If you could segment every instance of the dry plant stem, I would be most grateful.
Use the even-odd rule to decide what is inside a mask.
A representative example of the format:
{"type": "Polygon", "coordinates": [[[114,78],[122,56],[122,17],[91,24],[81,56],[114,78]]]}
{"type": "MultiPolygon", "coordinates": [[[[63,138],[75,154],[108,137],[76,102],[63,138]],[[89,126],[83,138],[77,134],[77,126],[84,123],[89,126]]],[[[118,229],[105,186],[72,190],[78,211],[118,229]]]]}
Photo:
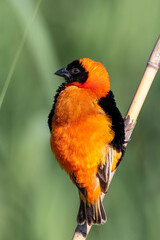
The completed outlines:
{"type": "MultiPolygon", "coordinates": [[[[134,128],[135,127],[137,118],[142,107],[149,90],[156,74],[160,66],[160,35],[159,37],[152,52],[148,62],[144,73],[131,104],[125,117],[125,142],[124,147],[126,148],[127,145],[129,141],[134,128]]],[[[74,235],[72,240],[85,240],[91,228],[92,227],[87,224],[86,223],[82,225],[77,225],[74,235]]],[[[112,174],[110,181],[111,182],[113,177],[115,173],[115,170],[112,174]]],[[[105,194],[102,194],[102,199],[104,198],[105,194]]]]}

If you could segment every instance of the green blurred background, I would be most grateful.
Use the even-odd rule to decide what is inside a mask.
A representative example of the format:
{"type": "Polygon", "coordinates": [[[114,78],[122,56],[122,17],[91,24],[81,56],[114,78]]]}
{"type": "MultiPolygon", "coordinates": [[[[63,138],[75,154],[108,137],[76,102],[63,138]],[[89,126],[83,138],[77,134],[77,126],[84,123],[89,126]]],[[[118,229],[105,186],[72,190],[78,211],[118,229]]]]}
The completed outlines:
{"type": "MultiPolygon", "coordinates": [[[[33,23],[30,24],[30,29],[0,110],[0,240],[36,240],[71,239],[76,225],[76,217],[79,203],[77,191],[70,181],[65,172],[60,169],[51,152],[49,141],[50,135],[47,123],[47,117],[52,105],[53,99],[57,86],[61,84],[61,79],[53,75],[56,70],[64,66],[71,61],[78,58],[89,57],[102,62],[109,72],[111,81],[111,88],[114,92],[119,107],[124,117],[144,70],[146,63],[160,31],[160,0],[149,1],[107,0],[83,0],[79,1],[71,0],[43,0],[33,23]]],[[[105,207],[108,217],[108,222],[101,227],[94,226],[87,239],[133,240],[159,239],[160,213],[160,161],[159,157],[160,119],[159,97],[160,89],[160,73],[158,73],[141,112],[138,122],[125,156],[116,173],[104,202],[105,207]]],[[[29,0],[0,0],[0,95],[12,63],[20,44],[24,30],[34,11],[37,1],[29,0]]]]}

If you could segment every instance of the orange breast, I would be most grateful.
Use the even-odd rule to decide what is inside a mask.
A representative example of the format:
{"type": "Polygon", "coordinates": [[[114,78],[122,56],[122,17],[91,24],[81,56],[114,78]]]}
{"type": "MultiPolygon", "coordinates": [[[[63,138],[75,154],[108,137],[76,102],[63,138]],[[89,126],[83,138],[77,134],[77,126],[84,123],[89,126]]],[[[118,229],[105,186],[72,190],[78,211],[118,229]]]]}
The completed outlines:
{"type": "Polygon", "coordinates": [[[97,198],[100,193],[99,182],[96,177],[97,169],[98,164],[104,164],[105,160],[105,156],[107,152],[108,145],[113,139],[114,133],[111,129],[112,124],[111,119],[104,114],[103,110],[99,107],[95,98],[90,94],[88,90],[75,87],[71,86],[61,93],[58,99],[56,106],[55,114],[53,118],[53,130],[51,136],[51,146],[52,150],[56,157],[61,167],[69,174],[73,172],[80,187],[85,187],[87,190],[87,195],[91,202],[96,200],[93,198],[97,198]],[[96,196],[94,196],[93,192],[96,192],[97,190],[96,196]]]}

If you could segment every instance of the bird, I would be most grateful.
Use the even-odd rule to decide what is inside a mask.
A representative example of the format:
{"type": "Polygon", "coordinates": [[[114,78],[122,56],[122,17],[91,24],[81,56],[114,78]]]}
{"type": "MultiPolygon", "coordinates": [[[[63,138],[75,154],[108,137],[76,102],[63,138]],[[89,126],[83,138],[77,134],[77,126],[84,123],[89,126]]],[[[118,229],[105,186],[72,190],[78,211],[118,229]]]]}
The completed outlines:
{"type": "Polygon", "coordinates": [[[102,201],[102,193],[107,194],[112,172],[116,170],[124,154],[124,141],[125,137],[124,126],[124,121],[120,112],[116,105],[114,95],[110,88],[110,84],[109,75],[106,69],[102,63],[94,61],[89,58],[81,58],[73,61],[63,68],[55,72],[55,74],[64,78],[64,82],[59,87],[54,98],[53,105],[48,117],[48,123],[51,135],[50,140],[51,149],[61,168],[66,171],[74,185],[78,188],[80,203],[77,219],[78,224],[84,224],[85,222],[89,225],[95,224],[99,225],[105,223],[107,219],[104,207],[102,201]]]}

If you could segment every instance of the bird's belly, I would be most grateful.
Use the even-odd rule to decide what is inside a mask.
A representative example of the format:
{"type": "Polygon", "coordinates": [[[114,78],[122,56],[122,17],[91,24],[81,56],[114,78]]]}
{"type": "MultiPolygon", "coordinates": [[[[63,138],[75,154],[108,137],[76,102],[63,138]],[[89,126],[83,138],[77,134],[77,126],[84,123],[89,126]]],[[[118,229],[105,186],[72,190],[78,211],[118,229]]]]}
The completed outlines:
{"type": "Polygon", "coordinates": [[[114,134],[111,128],[111,124],[112,124],[110,119],[103,115],[100,114],[95,117],[89,117],[82,122],[78,123],[76,122],[71,124],[66,124],[63,126],[58,125],[54,125],[54,129],[51,136],[51,146],[52,150],[56,157],[61,167],[67,171],[68,173],[80,171],[87,171],[87,169],[91,169],[100,164],[103,164],[105,160],[105,155],[107,151],[107,145],[113,140],[114,134]]]}
{"type": "Polygon", "coordinates": [[[51,136],[51,146],[52,150],[61,166],[70,176],[72,172],[76,178],[76,182],[78,183],[81,188],[85,188],[87,191],[88,202],[95,202],[99,197],[101,193],[99,182],[98,178],[96,176],[97,172],[97,168],[99,164],[105,164],[105,157],[108,148],[108,144],[112,141],[114,137],[114,133],[111,129],[112,124],[110,119],[100,113],[99,115],[86,118],[85,121],[77,122],[71,124],[61,125],[54,125],[54,129],[51,136]]]}

